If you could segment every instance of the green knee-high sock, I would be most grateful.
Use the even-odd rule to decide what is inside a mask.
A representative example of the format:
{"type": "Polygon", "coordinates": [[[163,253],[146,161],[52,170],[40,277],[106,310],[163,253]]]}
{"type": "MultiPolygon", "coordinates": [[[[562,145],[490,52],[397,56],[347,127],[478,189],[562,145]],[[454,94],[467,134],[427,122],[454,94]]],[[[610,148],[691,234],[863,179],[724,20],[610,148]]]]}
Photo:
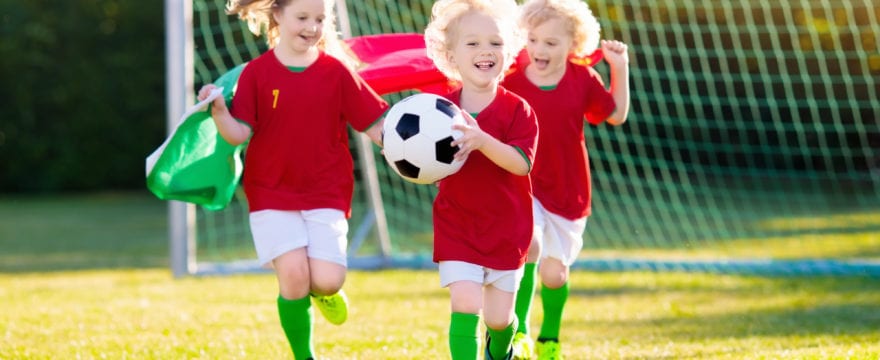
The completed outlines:
{"type": "Polygon", "coordinates": [[[309,296],[299,299],[291,300],[282,298],[280,294],[277,300],[278,306],[278,310],[281,324],[296,360],[303,360],[312,358],[314,350],[311,337],[313,330],[313,313],[309,296]]]}
{"type": "Polygon", "coordinates": [[[569,295],[569,284],[567,281],[562,287],[555,289],[550,289],[543,285],[541,292],[544,314],[544,318],[540,329],[539,340],[554,340],[558,341],[564,307],[569,295]]]}
{"type": "Polygon", "coordinates": [[[466,359],[470,360],[477,359],[479,342],[478,337],[478,330],[480,318],[477,314],[458,313],[454,312],[451,316],[449,332],[449,345],[452,359],[466,359]]]}
{"type": "Polygon", "coordinates": [[[525,334],[529,334],[529,323],[531,306],[534,298],[535,284],[535,280],[537,272],[537,267],[535,263],[526,263],[524,266],[524,274],[521,280],[519,288],[516,294],[515,312],[519,321],[517,331],[525,334]]]}
{"type": "Polygon", "coordinates": [[[489,352],[493,360],[494,359],[505,359],[511,349],[511,345],[513,337],[517,329],[518,322],[515,318],[504,330],[495,330],[487,327],[488,336],[491,340],[489,343],[489,352]]]}

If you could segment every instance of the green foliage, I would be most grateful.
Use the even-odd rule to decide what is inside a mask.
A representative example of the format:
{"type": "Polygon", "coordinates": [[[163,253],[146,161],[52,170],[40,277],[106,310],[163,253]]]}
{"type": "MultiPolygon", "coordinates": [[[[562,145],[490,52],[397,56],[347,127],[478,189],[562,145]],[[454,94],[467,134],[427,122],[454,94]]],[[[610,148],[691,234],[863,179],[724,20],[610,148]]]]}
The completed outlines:
{"type": "Polygon", "coordinates": [[[0,51],[0,96],[3,100],[0,114],[0,192],[20,192],[142,187],[144,180],[143,158],[163,140],[165,125],[164,74],[164,27],[162,3],[137,1],[101,0],[83,0],[56,2],[44,1],[7,1],[0,3],[0,51]]]}

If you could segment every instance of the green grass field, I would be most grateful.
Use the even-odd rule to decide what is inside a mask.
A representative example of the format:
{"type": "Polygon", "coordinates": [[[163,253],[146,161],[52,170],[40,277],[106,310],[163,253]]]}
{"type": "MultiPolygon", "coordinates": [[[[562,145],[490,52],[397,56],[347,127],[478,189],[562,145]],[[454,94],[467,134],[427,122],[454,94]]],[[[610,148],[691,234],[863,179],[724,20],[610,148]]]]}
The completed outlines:
{"type": "MultiPolygon", "coordinates": [[[[144,193],[26,198],[0,196],[0,359],[292,359],[276,318],[274,275],[264,274],[173,279],[167,268],[167,250],[165,204],[144,193]]],[[[572,277],[572,294],[564,321],[562,338],[566,359],[880,359],[880,281],[865,277],[758,277],[679,273],[609,273],[575,272],[572,277]]],[[[318,355],[326,359],[447,359],[448,294],[437,286],[438,278],[434,271],[389,270],[373,272],[351,271],[346,286],[352,305],[349,322],[337,328],[319,317],[315,324],[318,355]]],[[[533,316],[533,334],[542,315],[538,299],[533,316]]]]}

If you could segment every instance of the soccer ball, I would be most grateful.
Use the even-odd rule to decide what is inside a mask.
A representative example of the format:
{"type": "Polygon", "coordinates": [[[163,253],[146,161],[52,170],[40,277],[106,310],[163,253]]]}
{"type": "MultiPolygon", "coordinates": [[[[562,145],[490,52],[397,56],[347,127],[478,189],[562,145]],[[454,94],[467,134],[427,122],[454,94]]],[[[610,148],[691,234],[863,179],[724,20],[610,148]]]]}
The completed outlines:
{"type": "Polygon", "coordinates": [[[455,160],[454,156],[460,148],[451,145],[452,140],[462,137],[461,132],[452,129],[452,124],[465,124],[461,111],[456,105],[441,96],[425,93],[419,93],[408,97],[394,104],[386,115],[383,130],[384,157],[391,168],[405,180],[419,184],[431,184],[459,171],[465,160],[455,160]]]}

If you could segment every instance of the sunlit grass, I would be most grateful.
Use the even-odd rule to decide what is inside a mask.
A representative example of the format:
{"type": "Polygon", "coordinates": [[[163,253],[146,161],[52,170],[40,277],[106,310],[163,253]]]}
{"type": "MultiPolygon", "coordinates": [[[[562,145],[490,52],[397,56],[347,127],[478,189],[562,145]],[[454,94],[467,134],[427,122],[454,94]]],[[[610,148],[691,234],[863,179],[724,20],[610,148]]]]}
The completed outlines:
{"type": "Polygon", "coordinates": [[[768,236],[757,238],[738,238],[715,241],[696,242],[688,247],[660,248],[647,246],[640,248],[616,249],[588,249],[581,255],[592,258],[633,258],[667,260],[728,260],[732,259],[755,260],[833,259],[838,260],[865,260],[880,261],[880,212],[860,212],[831,215],[824,217],[787,217],[767,218],[752,225],[756,230],[765,232],[768,236]]]}
{"type": "MultiPolygon", "coordinates": [[[[271,273],[173,279],[167,269],[167,229],[164,203],[144,194],[108,194],[0,199],[0,359],[292,359],[277,319],[275,278],[271,273]]],[[[601,273],[575,271],[561,335],[567,359],[880,359],[880,279],[865,277],[758,277],[688,273],[601,273]]],[[[448,359],[446,340],[449,317],[449,300],[434,271],[393,270],[377,272],[351,271],[345,287],[352,302],[350,321],[341,327],[332,326],[317,315],[315,340],[319,355],[326,359],[448,359]]],[[[876,214],[844,214],[824,220],[811,218],[770,219],[759,223],[776,235],[758,239],[732,239],[680,249],[585,250],[583,255],[615,259],[643,256],[650,259],[811,258],[855,259],[880,256],[876,214]],[[784,233],[787,226],[810,227],[818,231],[784,233]],[[820,231],[837,226],[864,231],[820,231]]],[[[536,335],[542,314],[540,299],[536,298],[530,330],[536,335]]]]}
{"type": "MultiPolygon", "coordinates": [[[[864,278],[772,278],[669,273],[601,273],[575,272],[572,280],[571,297],[565,316],[562,337],[566,359],[691,358],[695,359],[822,358],[876,359],[880,354],[880,288],[875,280],[864,278]]],[[[0,359],[110,358],[163,359],[277,359],[292,358],[277,321],[275,278],[269,274],[173,279],[166,270],[118,270],[0,275],[0,341],[0,359]]],[[[352,303],[350,321],[338,328],[316,316],[316,349],[325,359],[448,359],[446,340],[449,314],[448,293],[439,287],[435,271],[350,272],[346,288],[352,303]]],[[[542,313],[539,299],[533,312],[532,333],[536,334],[542,313]]]]}
{"type": "Polygon", "coordinates": [[[859,212],[861,213],[837,214],[825,216],[797,217],[789,217],[771,218],[759,223],[758,226],[766,230],[787,230],[795,228],[801,230],[822,230],[847,228],[880,227],[880,212],[859,212]]]}

